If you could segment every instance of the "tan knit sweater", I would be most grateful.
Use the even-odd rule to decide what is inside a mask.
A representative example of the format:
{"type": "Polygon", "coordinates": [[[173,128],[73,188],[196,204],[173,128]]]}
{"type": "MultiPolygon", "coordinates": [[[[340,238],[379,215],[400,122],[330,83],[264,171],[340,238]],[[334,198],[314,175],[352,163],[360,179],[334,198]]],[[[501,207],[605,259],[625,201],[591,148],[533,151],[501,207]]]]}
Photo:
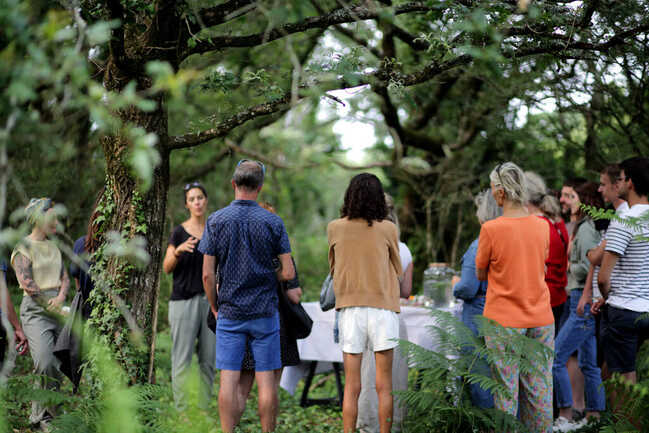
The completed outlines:
{"type": "Polygon", "coordinates": [[[397,227],[391,222],[386,220],[380,222],[374,221],[370,227],[366,220],[341,218],[330,222],[327,228],[329,247],[329,258],[330,270],[333,277],[336,300],[335,309],[358,306],[366,306],[399,312],[399,289],[398,276],[402,274],[398,243],[397,227]]]}

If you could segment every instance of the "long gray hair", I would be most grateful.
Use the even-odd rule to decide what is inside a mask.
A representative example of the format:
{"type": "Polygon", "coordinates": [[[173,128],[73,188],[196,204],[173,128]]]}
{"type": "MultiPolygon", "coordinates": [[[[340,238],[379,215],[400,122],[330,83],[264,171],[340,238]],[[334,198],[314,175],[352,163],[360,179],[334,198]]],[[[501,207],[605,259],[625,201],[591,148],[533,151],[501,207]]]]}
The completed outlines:
{"type": "Polygon", "coordinates": [[[545,182],[541,176],[534,172],[526,171],[525,176],[528,188],[528,202],[539,209],[544,215],[550,219],[554,220],[560,217],[560,205],[558,199],[549,193],[545,182]]]}
{"type": "Polygon", "coordinates": [[[481,224],[503,215],[503,210],[497,204],[490,190],[487,189],[480,192],[475,196],[474,201],[476,208],[476,215],[481,224]]]}
{"type": "Polygon", "coordinates": [[[400,228],[398,216],[395,205],[393,197],[388,193],[384,193],[387,211],[386,219],[394,223],[397,227],[398,235],[400,239],[400,228]]]}

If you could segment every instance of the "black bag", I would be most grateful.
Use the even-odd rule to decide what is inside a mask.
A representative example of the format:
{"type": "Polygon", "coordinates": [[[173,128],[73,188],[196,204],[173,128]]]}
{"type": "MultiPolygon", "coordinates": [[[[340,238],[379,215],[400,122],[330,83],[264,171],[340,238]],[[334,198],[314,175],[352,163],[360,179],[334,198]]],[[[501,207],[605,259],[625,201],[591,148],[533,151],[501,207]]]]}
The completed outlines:
{"type": "Polygon", "coordinates": [[[312,329],[313,321],[300,303],[296,304],[289,300],[285,292],[280,286],[278,293],[278,306],[280,314],[284,317],[285,321],[286,331],[289,338],[298,339],[303,339],[309,336],[312,329]]]}
{"type": "Polygon", "coordinates": [[[211,309],[211,307],[208,312],[207,321],[207,325],[210,330],[215,333],[216,329],[216,319],[211,309]]]}
{"type": "Polygon", "coordinates": [[[60,360],[60,371],[70,379],[73,385],[73,392],[76,393],[82,376],[81,359],[81,343],[83,336],[83,324],[82,317],[83,299],[81,291],[77,291],[71,305],[69,314],[67,318],[64,326],[56,341],[53,351],[54,356],[60,360]]]}

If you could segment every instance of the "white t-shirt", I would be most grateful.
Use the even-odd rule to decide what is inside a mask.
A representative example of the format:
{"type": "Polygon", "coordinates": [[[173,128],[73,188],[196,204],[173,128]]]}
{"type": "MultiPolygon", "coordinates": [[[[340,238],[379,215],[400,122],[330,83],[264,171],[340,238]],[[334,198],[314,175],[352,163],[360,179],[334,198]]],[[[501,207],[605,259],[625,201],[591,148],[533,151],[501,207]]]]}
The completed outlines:
{"type": "MultiPolygon", "coordinates": [[[[638,312],[649,312],[649,239],[638,239],[638,237],[649,238],[649,222],[644,221],[638,226],[629,226],[627,222],[612,221],[606,233],[607,244],[605,250],[616,254],[620,257],[612,272],[611,279],[611,290],[607,303],[612,306],[638,312]]],[[[637,204],[624,213],[624,218],[637,218],[643,216],[649,216],[649,205],[637,204]]]]}
{"type": "Polygon", "coordinates": [[[411,252],[405,243],[399,241],[398,246],[399,244],[399,249],[400,259],[402,267],[402,270],[404,274],[407,268],[413,261],[411,252]]]}

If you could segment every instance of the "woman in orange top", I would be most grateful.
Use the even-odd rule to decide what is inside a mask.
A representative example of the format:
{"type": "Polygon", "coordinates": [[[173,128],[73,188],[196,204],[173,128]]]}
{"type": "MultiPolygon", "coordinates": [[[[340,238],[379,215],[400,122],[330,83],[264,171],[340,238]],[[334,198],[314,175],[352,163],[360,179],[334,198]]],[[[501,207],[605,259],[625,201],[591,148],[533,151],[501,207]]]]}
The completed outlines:
{"type": "MultiPolygon", "coordinates": [[[[521,334],[540,342],[550,349],[543,362],[532,359],[536,372],[528,373],[521,371],[519,362],[494,362],[494,377],[510,391],[511,399],[497,394],[494,399],[495,407],[516,416],[520,409],[520,418],[530,432],[552,432],[552,370],[554,343],[554,319],[550,302],[550,295],[545,279],[545,262],[548,255],[550,234],[548,223],[535,216],[529,214],[524,206],[527,200],[527,190],[524,174],[518,166],[510,161],[497,166],[490,175],[492,193],[499,206],[503,207],[503,216],[483,224],[480,233],[476,264],[478,279],[489,281],[484,312],[484,316],[500,324],[505,335],[485,335],[486,346],[501,353],[511,351],[505,343],[511,333],[521,334]]],[[[507,359],[516,356],[508,353],[507,359]]]]}

